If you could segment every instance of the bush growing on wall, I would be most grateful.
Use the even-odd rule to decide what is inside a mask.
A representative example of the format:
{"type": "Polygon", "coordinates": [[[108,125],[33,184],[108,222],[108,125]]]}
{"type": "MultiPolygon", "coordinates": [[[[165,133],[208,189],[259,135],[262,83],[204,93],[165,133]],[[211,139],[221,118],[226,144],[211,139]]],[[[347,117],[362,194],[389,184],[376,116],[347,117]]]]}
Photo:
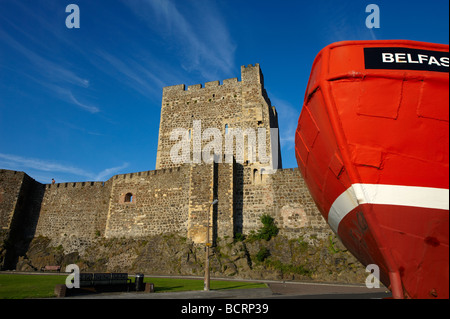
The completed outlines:
{"type": "Polygon", "coordinates": [[[268,241],[273,237],[274,237],[278,234],[279,230],[277,226],[276,226],[274,222],[274,218],[267,214],[263,214],[260,219],[263,225],[263,227],[259,229],[257,233],[252,236],[253,239],[263,239],[267,241],[268,241]]]}
{"type": "Polygon", "coordinates": [[[262,247],[258,252],[256,256],[256,260],[260,262],[263,262],[266,258],[270,256],[270,252],[266,247],[262,247]]]}

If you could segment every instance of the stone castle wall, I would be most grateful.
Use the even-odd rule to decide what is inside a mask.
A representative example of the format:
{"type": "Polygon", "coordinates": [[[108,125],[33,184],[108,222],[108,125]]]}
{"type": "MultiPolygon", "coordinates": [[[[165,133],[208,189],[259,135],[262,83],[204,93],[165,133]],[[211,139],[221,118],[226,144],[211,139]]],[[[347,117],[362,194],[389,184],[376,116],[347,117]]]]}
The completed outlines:
{"type": "Polygon", "coordinates": [[[0,169],[0,228],[2,236],[9,236],[17,240],[31,238],[34,236],[36,229],[36,224],[39,217],[43,194],[44,194],[44,186],[33,179],[23,172],[20,172],[0,169]]]}
{"type": "Polygon", "coordinates": [[[289,234],[293,237],[300,233],[302,228],[309,228],[319,231],[323,229],[328,229],[326,222],[318,210],[300,173],[298,168],[286,169],[279,170],[271,176],[272,181],[274,201],[276,208],[273,215],[276,220],[278,220],[285,232],[289,234]]]}
{"type": "Polygon", "coordinates": [[[12,171],[0,169],[0,268],[13,268],[16,263],[19,255],[25,255],[29,242],[35,237],[36,225],[39,217],[42,200],[44,192],[44,186],[33,179],[23,172],[12,171]]]}
{"type": "Polygon", "coordinates": [[[70,237],[78,239],[82,241],[89,241],[89,239],[104,235],[108,208],[112,182],[84,182],[51,184],[45,185],[45,192],[42,202],[39,219],[36,229],[36,236],[45,236],[60,241],[70,237]]]}
{"type": "Polygon", "coordinates": [[[246,234],[261,227],[260,217],[265,214],[270,214],[274,219],[282,234],[290,238],[295,237],[302,233],[302,229],[308,228],[315,231],[320,231],[328,228],[327,224],[318,210],[310,194],[298,168],[279,169],[273,174],[260,174],[256,169],[248,168],[243,168],[242,173],[243,184],[236,186],[243,191],[239,202],[242,208],[238,209],[236,213],[241,212],[242,216],[241,231],[246,234]]]}
{"type": "Polygon", "coordinates": [[[116,175],[104,182],[86,182],[49,184],[43,185],[35,181],[23,172],[0,170],[0,228],[3,234],[1,239],[23,239],[44,236],[50,238],[56,244],[72,241],[82,245],[98,238],[135,238],[168,233],[177,233],[198,243],[206,242],[206,228],[210,225],[210,240],[232,237],[237,233],[248,234],[261,228],[260,217],[265,214],[271,215],[280,229],[280,233],[291,238],[301,235],[303,229],[311,229],[316,233],[322,230],[328,234],[329,229],[316,207],[300,174],[298,169],[282,169],[280,153],[271,135],[270,128],[278,128],[277,114],[266,93],[259,64],[241,67],[241,82],[237,78],[224,80],[222,84],[217,81],[191,86],[178,85],[164,88],[163,93],[156,170],[116,175]],[[226,161],[225,140],[222,144],[221,160],[211,163],[198,154],[210,141],[211,136],[204,138],[208,128],[216,128],[223,139],[234,128],[256,130],[260,128],[266,129],[266,145],[274,151],[277,161],[272,157],[272,163],[261,162],[259,156],[255,162],[252,157],[257,150],[248,147],[248,140],[241,146],[234,140],[234,155],[231,161],[226,161]],[[176,127],[189,131],[189,151],[184,162],[174,163],[170,153],[176,141],[170,136],[176,127]],[[271,163],[276,170],[270,174],[263,174],[271,163]],[[194,121],[201,121],[201,128],[194,126],[194,121]],[[215,199],[219,199],[217,205],[209,205],[215,199]],[[238,153],[244,154],[243,158],[239,158],[238,153]]]}
{"type": "Polygon", "coordinates": [[[2,169],[0,172],[0,225],[2,230],[9,230],[14,213],[17,201],[24,177],[25,174],[22,172],[11,171],[2,169]]]}
{"type": "Polygon", "coordinates": [[[113,176],[109,181],[113,184],[109,200],[109,210],[105,230],[105,237],[139,237],[164,233],[185,231],[187,227],[189,198],[189,166],[183,166],[171,169],[158,170],[113,176]],[[125,199],[126,194],[132,194],[131,202],[125,199]]]}
{"type": "Polygon", "coordinates": [[[237,232],[247,234],[261,228],[260,217],[264,214],[269,214],[274,217],[281,233],[289,237],[296,237],[302,228],[327,229],[326,223],[318,212],[297,169],[278,169],[275,174],[262,175],[238,164],[217,163],[213,164],[183,165],[175,168],[117,175],[104,182],[86,182],[49,184],[43,185],[34,181],[24,173],[4,170],[0,171],[2,202],[1,201],[2,230],[11,228],[14,215],[17,220],[27,220],[29,231],[28,237],[43,236],[53,239],[57,243],[75,238],[79,241],[87,243],[99,237],[142,237],[166,233],[177,233],[190,238],[196,242],[204,242],[206,238],[207,216],[209,210],[211,231],[209,239],[231,237],[237,232]],[[24,184],[28,184],[27,194],[38,194],[31,203],[25,204],[24,184]],[[210,207],[214,197],[219,200],[218,204],[210,207]],[[132,201],[126,201],[126,194],[132,194],[132,201]],[[16,210],[11,203],[23,207],[16,210]],[[33,203],[40,204],[36,208],[33,203]]]}

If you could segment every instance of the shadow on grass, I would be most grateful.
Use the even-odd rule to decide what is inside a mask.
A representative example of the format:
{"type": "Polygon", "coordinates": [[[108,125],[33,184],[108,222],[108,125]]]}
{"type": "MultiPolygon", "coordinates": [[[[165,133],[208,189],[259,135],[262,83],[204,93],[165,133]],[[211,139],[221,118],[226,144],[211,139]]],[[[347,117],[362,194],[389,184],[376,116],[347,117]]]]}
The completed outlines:
{"type": "Polygon", "coordinates": [[[248,285],[234,285],[234,286],[218,287],[213,287],[212,290],[223,290],[236,289],[245,288],[243,287],[248,288],[248,285]]]}

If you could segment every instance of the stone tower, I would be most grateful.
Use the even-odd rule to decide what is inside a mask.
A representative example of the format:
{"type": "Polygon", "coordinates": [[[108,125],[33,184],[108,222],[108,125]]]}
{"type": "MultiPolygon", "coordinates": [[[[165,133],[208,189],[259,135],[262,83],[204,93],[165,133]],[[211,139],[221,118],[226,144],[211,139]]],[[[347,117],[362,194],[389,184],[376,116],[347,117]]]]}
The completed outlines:
{"type": "Polygon", "coordinates": [[[241,66],[241,82],[236,78],[223,80],[222,84],[218,81],[207,82],[204,87],[200,84],[188,86],[186,91],[184,84],[166,87],[163,91],[160,125],[156,163],[156,169],[171,169],[187,163],[190,167],[188,230],[188,237],[197,242],[203,242],[206,226],[206,212],[210,211],[210,221],[216,233],[211,235],[211,239],[215,237],[232,236],[237,232],[241,232],[244,218],[242,213],[244,209],[253,212],[256,208],[256,215],[262,215],[262,206],[266,206],[260,197],[266,197],[271,188],[268,175],[281,167],[281,156],[279,144],[277,112],[271,104],[264,86],[264,80],[259,64],[241,66]],[[248,205],[244,201],[244,192],[254,199],[248,205]],[[215,207],[207,207],[214,199],[220,200],[215,207]]]}
{"type": "Polygon", "coordinates": [[[215,161],[220,163],[224,162],[231,163],[230,149],[237,163],[254,168],[259,172],[270,166],[275,169],[281,168],[281,159],[278,138],[278,123],[276,110],[271,104],[266,92],[262,73],[258,64],[241,67],[241,82],[237,78],[225,79],[221,85],[219,81],[207,82],[203,88],[201,84],[188,86],[186,91],[184,84],[166,87],[163,90],[162,105],[156,164],[156,169],[171,168],[187,163],[191,164],[208,163],[212,160],[212,154],[216,155],[215,161]]]}

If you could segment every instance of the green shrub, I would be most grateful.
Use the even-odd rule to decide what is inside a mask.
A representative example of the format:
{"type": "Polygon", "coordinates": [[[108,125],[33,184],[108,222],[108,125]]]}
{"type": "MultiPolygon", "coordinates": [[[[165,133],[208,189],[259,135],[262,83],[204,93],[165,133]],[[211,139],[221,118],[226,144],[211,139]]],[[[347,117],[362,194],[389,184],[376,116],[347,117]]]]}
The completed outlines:
{"type": "Polygon", "coordinates": [[[260,219],[263,225],[263,227],[259,229],[258,234],[257,232],[256,237],[259,239],[263,239],[267,241],[268,241],[273,237],[274,237],[278,234],[279,230],[277,226],[276,226],[274,222],[274,218],[267,214],[263,214],[260,219]]]}
{"type": "Polygon", "coordinates": [[[244,235],[241,233],[236,233],[234,237],[234,242],[240,242],[245,240],[245,235],[244,235]]]}
{"type": "Polygon", "coordinates": [[[331,254],[335,254],[341,252],[341,250],[339,248],[335,247],[335,244],[333,240],[333,236],[331,235],[328,237],[329,241],[328,250],[331,254]]]}
{"type": "Polygon", "coordinates": [[[301,252],[305,253],[308,249],[308,245],[309,246],[308,242],[304,240],[303,236],[300,236],[297,241],[301,252]]]}
{"type": "Polygon", "coordinates": [[[313,273],[313,271],[309,269],[304,265],[300,265],[284,264],[280,261],[278,260],[274,260],[268,259],[265,261],[265,265],[270,268],[279,270],[283,273],[288,274],[297,274],[305,276],[311,277],[313,273]]]}
{"type": "Polygon", "coordinates": [[[257,261],[262,262],[268,257],[270,256],[270,252],[266,247],[262,247],[258,252],[256,255],[256,257],[257,261]]]}

